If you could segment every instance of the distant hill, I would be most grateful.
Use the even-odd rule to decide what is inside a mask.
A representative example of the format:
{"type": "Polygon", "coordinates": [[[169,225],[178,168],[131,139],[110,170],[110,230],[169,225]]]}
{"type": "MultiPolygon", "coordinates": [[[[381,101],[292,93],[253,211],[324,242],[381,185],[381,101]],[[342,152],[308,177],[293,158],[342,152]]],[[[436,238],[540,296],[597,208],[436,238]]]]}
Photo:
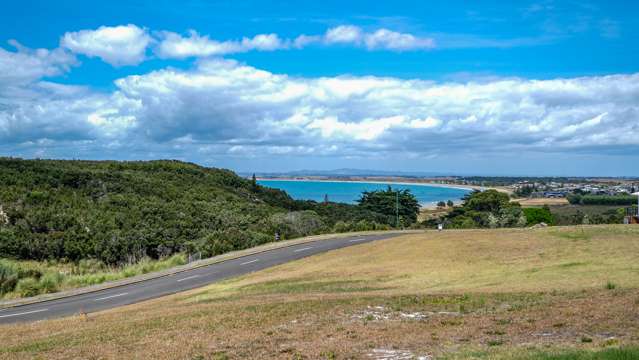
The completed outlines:
{"type": "MultiPolygon", "coordinates": [[[[411,177],[431,177],[444,176],[444,173],[432,172],[410,172],[396,171],[376,170],[364,169],[342,168],[341,169],[327,170],[300,170],[284,172],[262,172],[256,173],[256,175],[266,177],[288,176],[292,177],[299,176],[325,176],[330,177],[373,176],[388,176],[411,177]]],[[[249,176],[252,174],[244,173],[239,173],[244,176],[249,176]]]]}
{"type": "Polygon", "coordinates": [[[201,252],[206,256],[249,247],[274,240],[274,233],[279,231],[282,239],[332,231],[338,220],[360,225],[361,230],[380,227],[380,223],[389,222],[384,216],[344,204],[320,204],[308,201],[295,201],[283,191],[260,186],[228,170],[202,167],[195,164],[168,160],[140,162],[40,160],[0,158],[0,256],[21,259],[62,259],[75,260],[93,258],[112,264],[134,262],[144,257],[158,258],[177,252],[201,252]]]}

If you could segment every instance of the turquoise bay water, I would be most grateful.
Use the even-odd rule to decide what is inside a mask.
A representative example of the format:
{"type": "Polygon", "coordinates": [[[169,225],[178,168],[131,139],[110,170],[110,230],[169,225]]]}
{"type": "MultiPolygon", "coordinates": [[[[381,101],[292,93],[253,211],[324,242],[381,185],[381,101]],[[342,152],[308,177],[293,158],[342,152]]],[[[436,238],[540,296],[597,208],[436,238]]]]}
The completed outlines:
{"type": "MultiPolygon", "coordinates": [[[[308,200],[323,201],[326,194],[330,202],[355,203],[360,197],[363,191],[385,190],[389,185],[384,183],[358,182],[313,181],[279,180],[258,180],[259,184],[273,188],[277,188],[286,191],[292,198],[300,200],[308,200]]],[[[416,197],[421,205],[427,205],[441,201],[451,200],[456,202],[471,190],[435,186],[404,184],[389,184],[394,189],[409,189],[416,197]]]]}

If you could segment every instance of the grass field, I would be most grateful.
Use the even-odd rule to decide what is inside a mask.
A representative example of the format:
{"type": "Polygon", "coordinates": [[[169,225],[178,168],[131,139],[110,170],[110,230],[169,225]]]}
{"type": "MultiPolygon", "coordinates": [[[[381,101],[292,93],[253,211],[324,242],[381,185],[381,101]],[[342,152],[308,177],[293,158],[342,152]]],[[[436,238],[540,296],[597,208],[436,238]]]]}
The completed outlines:
{"type": "Polygon", "coordinates": [[[361,358],[395,359],[414,358],[460,359],[465,358],[500,359],[636,359],[639,354],[639,226],[598,226],[429,232],[337,250],[216,284],[197,290],[101,313],[35,323],[0,327],[0,358],[92,358],[215,359],[243,358],[326,359],[361,358]]]}
{"type": "Polygon", "coordinates": [[[511,200],[514,202],[518,202],[522,207],[533,207],[547,205],[551,206],[552,205],[567,205],[569,204],[566,198],[519,198],[511,200]]]}

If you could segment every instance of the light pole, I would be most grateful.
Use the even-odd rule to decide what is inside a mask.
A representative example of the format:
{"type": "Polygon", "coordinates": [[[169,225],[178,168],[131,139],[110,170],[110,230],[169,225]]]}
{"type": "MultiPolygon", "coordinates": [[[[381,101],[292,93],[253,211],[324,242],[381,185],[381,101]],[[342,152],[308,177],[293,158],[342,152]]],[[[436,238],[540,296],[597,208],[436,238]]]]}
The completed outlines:
{"type": "Polygon", "coordinates": [[[397,190],[396,195],[396,225],[399,230],[399,190],[397,190]]]}

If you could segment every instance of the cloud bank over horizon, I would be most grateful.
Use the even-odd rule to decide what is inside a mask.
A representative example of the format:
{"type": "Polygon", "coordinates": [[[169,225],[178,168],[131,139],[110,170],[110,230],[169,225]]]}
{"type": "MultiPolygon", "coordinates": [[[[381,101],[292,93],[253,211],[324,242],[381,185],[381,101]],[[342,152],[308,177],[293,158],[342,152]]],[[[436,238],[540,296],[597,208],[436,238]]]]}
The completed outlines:
{"type": "Polygon", "coordinates": [[[433,39],[381,28],[370,31],[351,25],[334,26],[319,35],[302,35],[289,39],[273,33],[222,41],[191,31],[186,36],[166,31],[156,32],[130,24],[64,33],[57,49],[29,49],[12,40],[15,51],[0,49],[0,151],[12,155],[37,156],[96,157],[119,153],[139,158],[170,157],[204,161],[217,158],[256,159],[267,157],[322,157],[357,163],[360,159],[390,158],[431,159],[448,154],[484,153],[493,155],[518,153],[617,156],[639,151],[639,73],[536,80],[512,77],[497,77],[480,81],[448,82],[375,76],[292,76],[268,71],[222,56],[253,51],[271,51],[319,46],[352,46],[368,51],[390,51],[394,52],[432,50],[439,44],[433,39]],[[184,68],[165,67],[116,78],[113,90],[101,90],[86,86],[64,84],[50,79],[70,72],[80,65],[79,56],[95,57],[116,67],[135,66],[152,57],[176,59],[197,58],[193,64],[184,68]]]}

